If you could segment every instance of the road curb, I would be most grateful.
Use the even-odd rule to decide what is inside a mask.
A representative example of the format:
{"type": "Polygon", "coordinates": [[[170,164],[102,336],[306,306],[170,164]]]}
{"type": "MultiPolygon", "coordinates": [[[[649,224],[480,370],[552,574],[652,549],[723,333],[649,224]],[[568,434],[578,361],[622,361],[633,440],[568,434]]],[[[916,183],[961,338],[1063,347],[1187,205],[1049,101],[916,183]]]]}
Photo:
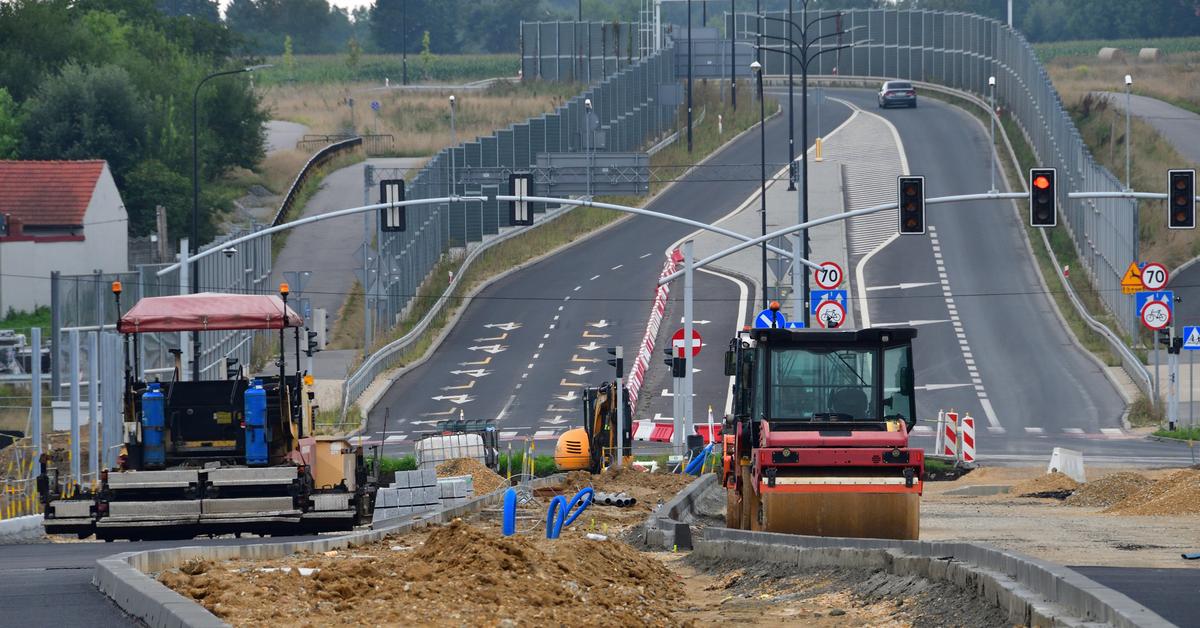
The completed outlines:
{"type": "Polygon", "coordinates": [[[43,515],[28,515],[4,520],[0,520],[0,545],[15,543],[25,543],[43,538],[42,527],[43,515]]]}
{"type": "Polygon", "coordinates": [[[1102,585],[1070,569],[1015,552],[975,543],[908,541],[814,537],[707,527],[702,538],[697,540],[695,554],[700,557],[760,562],[793,563],[801,567],[862,568],[887,571],[899,576],[914,576],[951,583],[1006,612],[1011,623],[1031,626],[1103,624],[1124,628],[1166,627],[1175,625],[1123,594],[1102,585]]]}
{"type": "MultiPolygon", "coordinates": [[[[97,560],[92,583],[124,612],[153,628],[209,628],[229,625],[200,605],[159,583],[150,574],[173,568],[189,560],[198,558],[215,561],[234,559],[257,560],[283,557],[300,551],[321,552],[373,543],[393,534],[406,532],[435,524],[447,523],[461,516],[481,511],[484,507],[499,504],[505,491],[501,489],[461,505],[428,513],[396,519],[381,528],[338,536],[318,537],[308,541],[203,547],[193,546],[122,553],[97,560]]],[[[537,488],[559,482],[566,476],[557,474],[534,480],[530,486],[537,488]]]]}
{"type": "Polygon", "coordinates": [[[1170,443],[1182,446],[1190,446],[1189,441],[1181,439],[1162,437],[1154,435],[1148,435],[1144,437],[1148,440],[1165,443],[1170,443]]]}
{"type": "Polygon", "coordinates": [[[949,582],[1006,612],[1013,623],[1032,626],[1077,625],[1096,622],[1123,628],[1141,627],[1154,628],[1174,625],[1125,595],[1100,584],[1068,568],[1008,550],[977,543],[885,540],[819,537],[738,530],[721,527],[707,527],[693,531],[687,522],[695,518],[693,507],[704,490],[717,486],[716,474],[706,474],[688,486],[649,518],[645,525],[645,541],[655,547],[666,549],[693,547],[698,557],[762,562],[793,563],[801,567],[825,567],[881,569],[897,575],[918,577],[949,582]]]}

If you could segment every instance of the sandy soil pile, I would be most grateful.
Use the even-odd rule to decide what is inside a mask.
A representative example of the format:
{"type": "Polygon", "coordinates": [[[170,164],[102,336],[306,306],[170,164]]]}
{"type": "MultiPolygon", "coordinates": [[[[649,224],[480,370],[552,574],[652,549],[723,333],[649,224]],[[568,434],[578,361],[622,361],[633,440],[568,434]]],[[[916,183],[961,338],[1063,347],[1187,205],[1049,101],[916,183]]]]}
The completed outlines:
{"type": "Polygon", "coordinates": [[[639,526],[644,522],[648,514],[661,504],[667,502],[677,493],[697,478],[693,476],[663,473],[650,473],[632,470],[610,469],[602,474],[592,475],[585,471],[576,471],[569,473],[561,488],[564,495],[569,499],[582,488],[592,486],[597,492],[624,493],[638,500],[634,506],[623,508],[594,504],[583,513],[580,522],[590,529],[594,527],[598,531],[619,532],[639,526]]]}
{"type": "Polygon", "coordinates": [[[300,555],[268,562],[233,561],[217,564],[199,561],[159,575],[159,581],[201,604],[226,621],[238,626],[325,625],[456,625],[489,626],[599,624],[661,626],[679,624],[669,612],[685,594],[679,578],[657,560],[616,541],[592,541],[569,529],[555,542],[537,536],[506,538],[460,521],[432,530],[421,544],[419,533],[392,538],[378,544],[318,555],[300,555]],[[289,571],[262,572],[262,568],[294,567],[289,571]],[[296,567],[318,569],[305,577],[296,567]]]}
{"type": "Polygon", "coordinates": [[[1012,495],[1023,496],[1053,492],[1070,491],[1077,489],[1080,485],[1070,477],[1058,471],[1046,474],[1013,485],[1010,492],[1012,495]]]}
{"type": "Polygon", "coordinates": [[[1130,472],[1117,472],[1083,484],[1064,502],[1073,506],[1096,507],[1107,507],[1112,506],[1145,489],[1155,482],[1141,474],[1130,472]]]}
{"type": "Polygon", "coordinates": [[[479,496],[488,494],[507,486],[509,482],[475,459],[461,458],[444,462],[436,466],[436,472],[439,477],[449,477],[469,475],[473,478],[474,493],[479,496]]]}
{"type": "Polygon", "coordinates": [[[1173,515],[1200,514],[1200,470],[1186,469],[1174,473],[1149,485],[1108,508],[1103,512],[1125,515],[1173,515]]]}

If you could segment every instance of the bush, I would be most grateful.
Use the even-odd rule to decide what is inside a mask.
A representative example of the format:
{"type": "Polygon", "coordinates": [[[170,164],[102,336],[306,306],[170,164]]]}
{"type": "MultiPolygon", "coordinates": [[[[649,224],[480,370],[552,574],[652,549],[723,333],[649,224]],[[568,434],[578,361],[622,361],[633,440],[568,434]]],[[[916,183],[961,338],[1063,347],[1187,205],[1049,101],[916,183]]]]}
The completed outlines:
{"type": "MultiPolygon", "coordinates": [[[[499,474],[504,477],[523,473],[525,458],[523,452],[512,453],[510,458],[509,454],[500,454],[498,463],[499,474]]],[[[548,454],[534,457],[534,476],[539,477],[546,477],[557,473],[558,469],[553,457],[548,454]]]]}
{"type": "MultiPolygon", "coordinates": [[[[380,473],[392,473],[402,471],[410,471],[417,470],[416,458],[412,455],[408,455],[400,458],[386,457],[382,457],[379,462],[379,467],[380,473]]],[[[373,467],[375,461],[373,458],[368,461],[368,467],[373,467]]]]}

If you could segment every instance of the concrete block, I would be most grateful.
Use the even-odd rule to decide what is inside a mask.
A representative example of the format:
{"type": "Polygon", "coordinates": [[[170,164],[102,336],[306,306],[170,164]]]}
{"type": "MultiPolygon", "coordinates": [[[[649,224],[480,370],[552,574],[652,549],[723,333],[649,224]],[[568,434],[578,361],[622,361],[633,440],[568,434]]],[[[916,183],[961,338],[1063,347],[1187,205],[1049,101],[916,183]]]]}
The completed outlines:
{"type": "Polygon", "coordinates": [[[438,480],[435,468],[427,468],[419,471],[422,481],[422,486],[436,486],[438,480]]]}
{"type": "Polygon", "coordinates": [[[409,488],[407,489],[399,489],[396,494],[396,500],[395,505],[400,506],[410,506],[413,502],[413,494],[414,490],[420,490],[418,489],[413,489],[409,488]]]}

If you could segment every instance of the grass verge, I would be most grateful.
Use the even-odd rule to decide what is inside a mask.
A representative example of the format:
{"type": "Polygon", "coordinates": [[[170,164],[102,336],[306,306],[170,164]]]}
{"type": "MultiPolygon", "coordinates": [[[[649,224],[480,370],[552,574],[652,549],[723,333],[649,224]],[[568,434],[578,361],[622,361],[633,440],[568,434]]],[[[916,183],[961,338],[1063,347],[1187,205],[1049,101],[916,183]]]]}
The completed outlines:
{"type": "Polygon", "coordinates": [[[1195,441],[1200,440],[1200,427],[1193,427],[1189,428],[1178,428],[1174,431],[1163,429],[1159,429],[1152,434],[1159,437],[1188,441],[1195,441]]]}
{"type": "MultiPolygon", "coordinates": [[[[269,56],[264,62],[275,64],[275,69],[255,74],[260,86],[268,86],[286,83],[343,83],[368,81],[383,87],[386,78],[392,85],[400,85],[403,74],[403,60],[400,54],[367,54],[360,57],[357,64],[350,65],[346,54],[327,54],[323,55],[295,55],[290,69],[283,56],[269,56]]],[[[480,54],[476,55],[435,55],[423,61],[415,55],[408,59],[408,75],[411,83],[423,82],[470,81],[496,77],[515,77],[521,68],[518,54],[480,54]]]]}

